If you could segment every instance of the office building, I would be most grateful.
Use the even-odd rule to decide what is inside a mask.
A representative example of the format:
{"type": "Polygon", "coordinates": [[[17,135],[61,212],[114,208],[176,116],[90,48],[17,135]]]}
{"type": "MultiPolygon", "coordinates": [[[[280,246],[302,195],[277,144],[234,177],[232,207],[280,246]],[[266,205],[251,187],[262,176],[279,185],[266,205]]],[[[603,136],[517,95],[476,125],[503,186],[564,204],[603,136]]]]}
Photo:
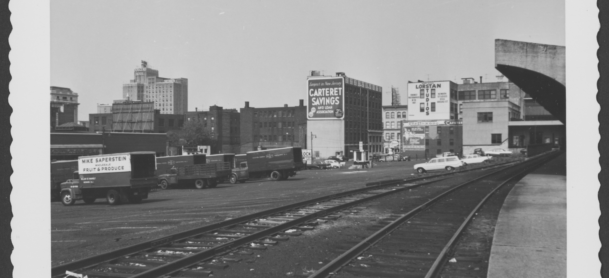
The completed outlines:
{"type": "Polygon", "coordinates": [[[382,91],[383,87],[348,77],[345,73],[339,72],[334,76],[321,76],[318,71],[312,71],[311,76],[307,76],[307,131],[309,136],[308,140],[313,157],[322,158],[337,155],[343,155],[349,158],[353,158],[353,151],[363,150],[372,153],[379,153],[383,151],[382,91]]]}
{"type": "Polygon", "coordinates": [[[123,98],[134,101],[154,102],[154,109],[159,110],[161,114],[183,114],[187,112],[188,102],[188,79],[184,78],[169,78],[159,77],[158,71],[154,69],[148,68],[147,62],[142,61],[141,67],[134,70],[134,79],[128,83],[123,85],[123,98]]]}
{"type": "Polygon", "coordinates": [[[50,99],[50,111],[50,121],[51,131],[55,128],[59,126],[63,125],[67,123],[78,123],[78,94],[74,92],[69,88],[52,86],[50,88],[51,101],[50,99]]]}

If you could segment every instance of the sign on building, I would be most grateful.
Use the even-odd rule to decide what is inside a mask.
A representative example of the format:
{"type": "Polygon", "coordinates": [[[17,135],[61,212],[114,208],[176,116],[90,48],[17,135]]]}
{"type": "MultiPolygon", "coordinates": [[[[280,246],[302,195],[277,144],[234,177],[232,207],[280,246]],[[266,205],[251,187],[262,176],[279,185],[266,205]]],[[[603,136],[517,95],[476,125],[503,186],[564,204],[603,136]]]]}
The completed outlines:
{"type": "Polygon", "coordinates": [[[451,119],[451,101],[450,97],[451,89],[451,82],[447,81],[440,82],[409,83],[407,88],[408,102],[409,106],[408,111],[408,120],[420,120],[451,119]]]}
{"type": "Polygon", "coordinates": [[[311,158],[311,150],[309,149],[302,149],[302,152],[303,162],[307,162],[305,163],[310,164],[312,163],[311,158]]]}
{"type": "Polygon", "coordinates": [[[425,130],[426,130],[424,126],[404,126],[403,131],[403,150],[425,150],[425,142],[426,134],[425,130]]]}
{"type": "Polygon", "coordinates": [[[322,77],[320,78],[312,78],[307,80],[307,94],[308,104],[307,119],[312,120],[339,119],[344,119],[344,81],[342,77],[322,77]]]}

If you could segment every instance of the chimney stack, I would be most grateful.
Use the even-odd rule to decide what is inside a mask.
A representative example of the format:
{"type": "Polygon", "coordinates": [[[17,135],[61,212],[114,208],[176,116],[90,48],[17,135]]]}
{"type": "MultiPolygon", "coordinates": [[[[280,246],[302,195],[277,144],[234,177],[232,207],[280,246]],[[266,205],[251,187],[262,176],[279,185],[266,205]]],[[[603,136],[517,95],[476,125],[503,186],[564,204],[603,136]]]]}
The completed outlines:
{"type": "Polygon", "coordinates": [[[195,112],[198,112],[198,108],[196,106],[195,108],[195,112]]]}
{"type": "Polygon", "coordinates": [[[304,106],[304,101],[305,100],[301,99],[299,101],[299,106],[302,107],[304,106]]]}
{"type": "Polygon", "coordinates": [[[284,107],[288,107],[288,104],[284,104],[284,107]]]}
{"type": "Polygon", "coordinates": [[[481,75],[480,78],[480,83],[483,83],[483,80],[481,75]]]}
{"type": "Polygon", "coordinates": [[[246,101],[245,104],[245,108],[249,108],[249,101],[246,101]]]}

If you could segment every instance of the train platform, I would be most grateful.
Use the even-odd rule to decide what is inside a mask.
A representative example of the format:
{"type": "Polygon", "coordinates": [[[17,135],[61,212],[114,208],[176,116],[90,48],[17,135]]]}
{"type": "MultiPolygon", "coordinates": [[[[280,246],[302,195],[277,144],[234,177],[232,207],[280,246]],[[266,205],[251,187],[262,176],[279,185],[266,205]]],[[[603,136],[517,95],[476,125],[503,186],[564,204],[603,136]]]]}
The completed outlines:
{"type": "Polygon", "coordinates": [[[562,153],[557,157],[521,179],[514,187],[506,198],[498,217],[489,262],[487,277],[496,278],[517,277],[521,278],[532,277],[566,277],[567,250],[566,231],[566,154],[562,153]]]}

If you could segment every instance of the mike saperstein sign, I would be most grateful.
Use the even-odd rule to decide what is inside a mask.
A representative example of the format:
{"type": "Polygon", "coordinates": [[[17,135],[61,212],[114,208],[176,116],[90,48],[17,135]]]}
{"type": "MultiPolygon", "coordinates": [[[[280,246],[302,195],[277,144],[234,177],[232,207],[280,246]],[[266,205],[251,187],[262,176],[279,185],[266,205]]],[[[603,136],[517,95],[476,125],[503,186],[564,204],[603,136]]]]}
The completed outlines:
{"type": "Polygon", "coordinates": [[[341,77],[327,77],[325,78],[320,78],[308,79],[307,90],[308,108],[307,119],[311,120],[334,119],[344,119],[344,79],[341,77]]]}
{"type": "Polygon", "coordinates": [[[80,157],[78,160],[79,174],[91,174],[104,173],[123,172],[127,172],[131,171],[130,156],[129,154],[117,154],[115,155],[100,156],[88,157],[80,157]]]}

